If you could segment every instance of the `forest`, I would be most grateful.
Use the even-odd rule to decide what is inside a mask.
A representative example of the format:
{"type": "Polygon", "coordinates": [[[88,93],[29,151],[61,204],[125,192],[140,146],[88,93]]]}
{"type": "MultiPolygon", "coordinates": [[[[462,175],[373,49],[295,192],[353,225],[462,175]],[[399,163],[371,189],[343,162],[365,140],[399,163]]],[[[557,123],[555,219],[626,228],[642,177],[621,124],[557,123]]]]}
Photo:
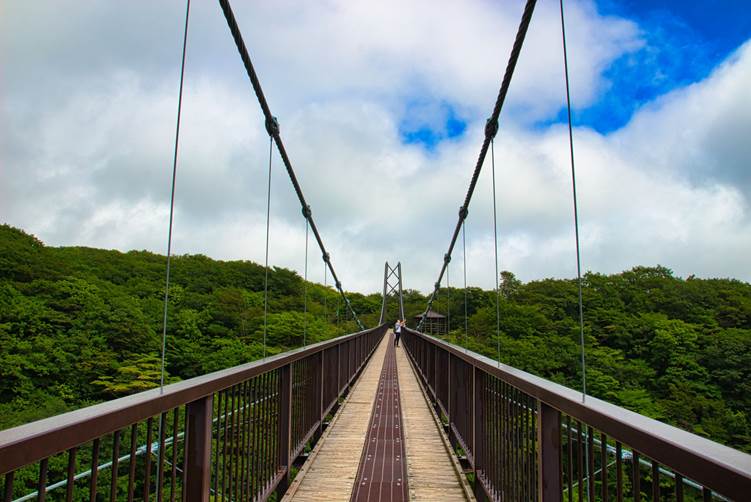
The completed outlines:
{"type": "MultiPolygon", "coordinates": [[[[146,251],[123,252],[79,247],[51,247],[21,230],[0,224],[0,430],[157,386],[160,378],[160,352],[166,257],[146,251]]],[[[751,452],[751,285],[734,279],[678,278],[668,268],[653,265],[610,275],[587,273],[583,279],[587,390],[592,395],[747,452],[751,452]]],[[[510,272],[502,272],[499,283],[500,329],[496,332],[496,291],[442,287],[433,309],[450,316],[449,341],[575,389],[581,389],[577,283],[571,279],[547,279],[522,283],[510,272]]],[[[166,357],[167,382],[174,382],[263,357],[264,267],[249,261],[217,261],[201,255],[173,256],[166,357]]],[[[275,353],[358,330],[334,288],[304,281],[296,272],[274,266],[269,272],[268,354],[275,353]],[[306,290],[308,316],[302,314],[306,290]]],[[[366,326],[376,325],[380,313],[381,294],[347,293],[357,314],[366,326]]],[[[410,288],[403,293],[408,324],[414,328],[413,317],[424,310],[428,297],[410,288]]],[[[396,318],[395,301],[391,301],[390,318],[396,318]]]]}

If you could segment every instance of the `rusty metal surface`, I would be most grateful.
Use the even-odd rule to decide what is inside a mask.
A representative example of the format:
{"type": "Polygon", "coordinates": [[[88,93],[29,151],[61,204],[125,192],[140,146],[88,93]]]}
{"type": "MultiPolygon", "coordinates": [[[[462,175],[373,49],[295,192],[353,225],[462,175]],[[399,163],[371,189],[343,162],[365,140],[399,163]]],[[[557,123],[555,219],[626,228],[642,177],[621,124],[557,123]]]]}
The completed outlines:
{"type": "Polygon", "coordinates": [[[384,501],[409,501],[402,415],[400,404],[399,384],[396,363],[394,343],[389,343],[380,378],[376,397],[368,428],[368,433],[351,498],[351,502],[384,501]]]}

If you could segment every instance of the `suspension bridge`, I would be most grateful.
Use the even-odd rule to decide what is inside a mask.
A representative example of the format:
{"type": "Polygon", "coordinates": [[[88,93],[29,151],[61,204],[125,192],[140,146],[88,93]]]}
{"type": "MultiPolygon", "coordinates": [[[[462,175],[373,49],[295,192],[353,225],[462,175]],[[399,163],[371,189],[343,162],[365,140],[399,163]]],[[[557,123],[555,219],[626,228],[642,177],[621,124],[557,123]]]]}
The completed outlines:
{"type": "MultiPolygon", "coordinates": [[[[305,279],[308,267],[308,236],[311,231],[342,302],[360,328],[358,332],[174,384],[158,388],[0,432],[0,493],[5,501],[44,500],[185,500],[392,501],[409,500],[436,501],[484,500],[527,501],[751,500],[751,456],[587,395],[585,379],[580,390],[570,389],[422,333],[425,319],[439,291],[460,234],[465,247],[464,226],[479,174],[490,151],[495,215],[495,173],[494,144],[499,118],[537,1],[527,0],[496,101],[488,119],[478,159],[430,300],[416,329],[402,328],[398,336],[391,327],[395,319],[404,319],[401,264],[385,265],[381,314],[378,326],[366,328],[358,318],[334,268],[282,140],[279,122],[272,114],[228,0],[218,0],[260,106],[269,138],[269,203],[273,146],[277,149],[301,205],[306,224],[305,279]],[[77,459],[86,457],[89,466],[82,470],[77,459]],[[396,314],[389,309],[390,299],[396,299],[396,314]]],[[[560,1],[566,78],[579,292],[582,375],[585,363],[573,139],[571,123],[563,5],[560,1]]],[[[191,1],[187,1],[170,204],[174,207],[184,70],[191,1]]],[[[168,231],[162,355],[164,369],[172,238],[172,210],[168,231]]],[[[267,204],[266,270],[268,266],[268,208],[267,204]]],[[[496,234],[496,281],[499,276],[496,234]]]]}

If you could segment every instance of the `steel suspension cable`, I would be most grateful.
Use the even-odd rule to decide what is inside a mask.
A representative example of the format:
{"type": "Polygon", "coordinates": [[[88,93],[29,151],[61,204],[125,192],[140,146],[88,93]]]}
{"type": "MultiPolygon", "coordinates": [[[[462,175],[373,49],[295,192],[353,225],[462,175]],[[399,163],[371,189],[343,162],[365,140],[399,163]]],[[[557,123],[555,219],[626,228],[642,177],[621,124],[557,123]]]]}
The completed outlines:
{"type": "Polygon", "coordinates": [[[340,281],[331,263],[330,256],[326,249],[312,215],[310,207],[307,203],[282,140],[278,121],[272,114],[264,94],[258,77],[252,63],[237,22],[228,0],[218,0],[237,48],[264,116],[266,130],[276,146],[302,208],[303,214],[308,221],[311,229],[320,249],[324,260],[331,273],[335,285],[342,299],[360,328],[364,330],[364,326],[359,319],[343,289],[340,281]]]}
{"type": "Polygon", "coordinates": [[[305,243],[305,253],[304,276],[304,318],[303,341],[303,346],[307,346],[307,319],[308,287],[308,252],[309,230],[309,223],[306,218],[305,243]]]}
{"type": "MultiPolygon", "coordinates": [[[[575,234],[577,270],[578,301],[581,356],[582,386],[582,404],[586,398],[586,367],[583,310],[583,303],[580,248],[578,213],[573,135],[569,77],[563,0],[559,0],[560,12],[565,81],[566,87],[567,113],[571,171],[575,234]]],[[[590,472],[589,459],[589,449],[585,448],[586,477],[589,481],[590,472]]],[[[589,483],[588,481],[585,486],[587,499],[591,498],[589,483]]]]}
{"type": "Polygon", "coordinates": [[[450,296],[450,283],[449,268],[447,265],[446,272],[446,279],[447,301],[447,335],[451,331],[450,326],[450,310],[451,304],[450,306],[451,301],[450,296]]]}
{"type": "Polygon", "coordinates": [[[267,321],[268,311],[268,286],[269,264],[269,245],[270,223],[271,182],[272,180],[272,141],[270,137],[269,148],[268,173],[267,196],[266,227],[265,258],[264,300],[264,313],[263,336],[263,357],[266,358],[267,321]]]}
{"type": "Polygon", "coordinates": [[[466,346],[468,339],[468,302],[467,279],[467,271],[466,248],[466,237],[465,230],[466,222],[462,222],[462,236],[463,258],[463,268],[464,290],[464,327],[465,347],[465,351],[467,350],[466,346]]]}
{"type": "Polygon", "coordinates": [[[163,322],[161,356],[160,385],[160,392],[163,392],[165,372],[166,342],[168,311],[171,264],[171,251],[173,227],[175,192],[181,118],[185,63],[186,59],[187,41],[190,7],[190,0],[187,0],[184,29],[178,101],[173,162],[171,189],[168,234],[166,272],[164,301],[163,312],[163,322]]]}
{"type": "MultiPolygon", "coordinates": [[[[459,218],[455,227],[447,252],[444,256],[444,262],[437,280],[434,285],[434,289],[428,302],[427,312],[430,308],[438,293],[442,279],[451,256],[460,230],[461,225],[468,215],[468,210],[474,190],[491,142],[498,130],[498,121],[511,81],[528,29],[537,0],[527,0],[512,48],[496,101],[491,114],[486,123],[485,130],[485,135],[464,202],[459,211],[459,218]]],[[[426,314],[424,314],[418,326],[418,330],[422,327],[426,314]]]]}
{"type": "Polygon", "coordinates": [[[501,357],[500,350],[500,283],[499,268],[498,247],[497,224],[496,182],[494,154],[494,140],[491,140],[491,155],[492,177],[493,218],[494,240],[494,257],[495,273],[496,327],[497,360],[499,365],[501,357]]]}
{"type": "Polygon", "coordinates": [[[575,232],[577,273],[579,321],[581,354],[582,384],[582,402],[585,403],[586,389],[586,373],[585,350],[584,328],[583,313],[583,301],[581,269],[579,226],[575,166],[571,108],[570,89],[567,54],[563,0],[560,0],[561,25],[566,89],[570,159],[572,181],[572,188],[575,232]]]}

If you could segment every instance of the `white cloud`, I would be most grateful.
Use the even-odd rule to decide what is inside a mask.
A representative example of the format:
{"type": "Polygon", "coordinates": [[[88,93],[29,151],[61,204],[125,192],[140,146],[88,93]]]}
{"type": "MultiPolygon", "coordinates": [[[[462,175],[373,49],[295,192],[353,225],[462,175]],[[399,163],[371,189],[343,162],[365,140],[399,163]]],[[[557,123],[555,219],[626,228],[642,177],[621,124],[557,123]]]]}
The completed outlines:
{"type": "Polygon", "coordinates": [[[751,42],[746,42],[705,80],[670,93],[649,104],[637,113],[627,128],[614,135],[614,139],[626,149],[635,144],[650,144],[650,148],[642,148],[634,152],[633,160],[661,170],[671,171],[688,178],[699,185],[713,179],[738,185],[748,200],[751,196],[751,143],[747,140],[748,128],[751,123],[751,95],[748,91],[748,86],[751,81],[751,42]]]}
{"type": "MultiPolygon", "coordinates": [[[[236,4],[237,15],[304,191],[345,288],[367,292],[380,291],[383,261],[402,261],[406,287],[430,289],[438,271],[474,166],[486,116],[494,100],[522,6],[512,3],[476,2],[387,3],[359,2],[236,4]],[[439,144],[433,153],[401,142],[398,131],[408,101],[427,101],[426,120],[444,120],[429,104],[449,102],[469,124],[463,137],[439,144]]],[[[8,129],[0,137],[0,216],[54,245],[81,244],[111,248],[165,251],[177,86],[182,3],[131,4],[71,3],[69,17],[39,4],[13,4],[0,22],[7,71],[1,78],[0,122],[8,129]],[[45,26],[45,36],[31,42],[29,26],[45,26]]],[[[662,263],[680,274],[717,275],[751,279],[745,263],[749,245],[749,145],[742,134],[750,127],[751,45],[747,45],[705,81],[674,92],[643,108],[622,130],[605,136],[586,129],[575,131],[584,268],[612,273],[634,265],[662,263]]],[[[258,107],[218,7],[212,3],[193,3],[175,215],[175,252],[263,262],[268,141],[258,107]]],[[[501,265],[525,279],[576,274],[566,130],[559,126],[531,129],[528,121],[553,116],[564,102],[558,18],[555,4],[539,4],[511,89],[496,147],[501,265]]],[[[590,2],[571,2],[568,14],[574,102],[593,104],[609,85],[602,72],[614,59],[641,46],[638,27],[628,20],[600,17],[590,2]]],[[[274,151],[270,263],[302,271],[305,226],[292,188],[274,151]]],[[[492,202],[489,157],[471,206],[467,228],[470,283],[490,288],[493,281],[492,202]]],[[[321,257],[311,238],[311,278],[322,281],[321,257]]],[[[458,246],[452,264],[452,284],[459,284],[462,245],[458,246]]]]}

